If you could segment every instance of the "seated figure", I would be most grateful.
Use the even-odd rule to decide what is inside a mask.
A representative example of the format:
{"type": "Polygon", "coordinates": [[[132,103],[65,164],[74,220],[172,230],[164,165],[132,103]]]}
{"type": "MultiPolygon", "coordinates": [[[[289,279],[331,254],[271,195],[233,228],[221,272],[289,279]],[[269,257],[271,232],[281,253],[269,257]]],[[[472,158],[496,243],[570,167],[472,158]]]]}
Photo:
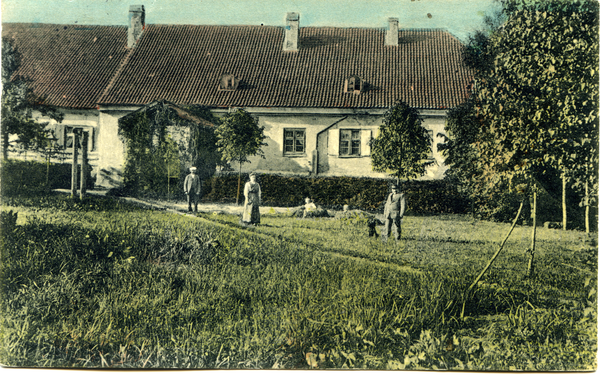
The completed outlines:
{"type": "Polygon", "coordinates": [[[311,214],[309,213],[316,211],[317,209],[317,207],[310,197],[306,197],[308,198],[305,198],[304,212],[303,217],[308,217],[306,216],[311,214]]]}

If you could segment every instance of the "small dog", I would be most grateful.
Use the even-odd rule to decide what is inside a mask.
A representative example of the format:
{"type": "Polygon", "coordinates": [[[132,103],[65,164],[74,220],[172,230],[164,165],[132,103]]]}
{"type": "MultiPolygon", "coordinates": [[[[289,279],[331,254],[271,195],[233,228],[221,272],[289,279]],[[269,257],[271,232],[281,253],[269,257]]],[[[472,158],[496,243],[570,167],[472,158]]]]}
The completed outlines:
{"type": "Polygon", "coordinates": [[[373,237],[373,236],[378,239],[379,235],[377,232],[376,227],[378,225],[383,225],[383,223],[378,219],[374,217],[368,219],[367,224],[369,232],[369,237],[373,237]]]}

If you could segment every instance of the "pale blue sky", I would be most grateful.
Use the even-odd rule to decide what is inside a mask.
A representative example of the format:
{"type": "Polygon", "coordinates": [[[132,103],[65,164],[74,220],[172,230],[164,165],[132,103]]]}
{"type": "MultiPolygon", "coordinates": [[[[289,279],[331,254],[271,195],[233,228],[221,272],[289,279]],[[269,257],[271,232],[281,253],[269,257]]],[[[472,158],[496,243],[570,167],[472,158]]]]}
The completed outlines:
{"type": "Polygon", "coordinates": [[[444,28],[462,39],[483,25],[484,14],[490,14],[497,5],[491,0],[291,0],[92,0],[2,0],[2,22],[34,22],[68,24],[127,25],[129,4],[144,4],[146,11],[146,24],[203,24],[264,25],[281,26],[285,24],[285,14],[292,11],[300,13],[300,26],[369,27],[386,27],[388,17],[398,17],[401,28],[444,28]]]}

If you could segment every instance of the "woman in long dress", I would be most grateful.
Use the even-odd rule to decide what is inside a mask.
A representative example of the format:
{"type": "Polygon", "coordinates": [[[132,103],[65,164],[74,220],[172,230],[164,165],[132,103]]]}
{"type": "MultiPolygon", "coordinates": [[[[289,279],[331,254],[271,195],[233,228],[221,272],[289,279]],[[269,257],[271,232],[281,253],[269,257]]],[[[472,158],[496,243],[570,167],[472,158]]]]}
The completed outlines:
{"type": "Polygon", "coordinates": [[[249,177],[250,177],[250,181],[245,184],[244,191],[245,201],[242,219],[242,224],[251,224],[255,225],[260,223],[260,213],[259,209],[261,201],[261,192],[260,185],[256,181],[256,175],[252,172],[249,177]]]}

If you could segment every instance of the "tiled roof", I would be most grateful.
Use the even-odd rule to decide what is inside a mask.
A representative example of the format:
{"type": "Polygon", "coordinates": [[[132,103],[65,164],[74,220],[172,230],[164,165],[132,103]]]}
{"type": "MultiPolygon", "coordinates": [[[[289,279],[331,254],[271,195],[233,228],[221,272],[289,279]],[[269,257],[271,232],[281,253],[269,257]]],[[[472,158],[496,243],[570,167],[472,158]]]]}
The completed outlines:
{"type": "Polygon", "coordinates": [[[70,24],[63,32],[62,25],[42,25],[43,32],[36,34],[30,25],[5,25],[4,36],[9,32],[28,34],[20,43],[24,57],[34,57],[21,69],[25,72],[36,72],[33,78],[40,93],[46,93],[51,104],[72,107],[90,106],[94,102],[109,105],[144,105],[161,99],[180,104],[199,104],[211,107],[269,107],[386,108],[399,99],[416,108],[448,108],[456,106],[466,97],[470,74],[461,61],[461,43],[444,30],[399,30],[399,46],[384,46],[385,29],[301,27],[299,34],[299,51],[283,52],[283,27],[243,26],[148,25],[138,43],[125,60],[126,28],[91,26],[85,35],[70,24]],[[343,92],[345,78],[355,74],[367,82],[367,91],[357,95],[343,92]],[[220,76],[227,73],[233,74],[242,81],[236,91],[218,90],[220,76]],[[33,65],[49,70],[42,74],[33,69],[33,65]],[[46,54],[54,64],[39,59],[46,54]],[[102,44],[103,48],[95,48],[95,43],[102,44]],[[72,32],[72,37],[61,36],[72,32]],[[100,77],[89,79],[92,74],[100,77]]]}
{"type": "Polygon", "coordinates": [[[34,93],[46,98],[46,104],[72,108],[94,108],[102,93],[122,62],[128,51],[126,47],[127,31],[125,27],[115,26],[91,26],[43,24],[19,24],[3,23],[2,36],[13,40],[15,46],[22,56],[22,63],[16,74],[32,79],[34,93]]]}
{"type": "Polygon", "coordinates": [[[151,25],[147,27],[130,59],[111,87],[99,101],[104,104],[145,104],[157,99],[165,99],[176,103],[199,104],[214,107],[337,107],[370,108],[387,107],[400,99],[417,108],[444,108],[456,106],[466,97],[469,73],[461,61],[461,43],[454,37],[444,30],[400,30],[398,47],[384,46],[385,29],[303,27],[299,34],[299,52],[286,52],[282,51],[284,30],[280,27],[244,26],[151,25]],[[343,92],[345,78],[355,74],[366,80],[369,90],[358,95],[343,92]],[[219,78],[226,73],[232,73],[242,81],[236,91],[218,91],[219,78]]]}

